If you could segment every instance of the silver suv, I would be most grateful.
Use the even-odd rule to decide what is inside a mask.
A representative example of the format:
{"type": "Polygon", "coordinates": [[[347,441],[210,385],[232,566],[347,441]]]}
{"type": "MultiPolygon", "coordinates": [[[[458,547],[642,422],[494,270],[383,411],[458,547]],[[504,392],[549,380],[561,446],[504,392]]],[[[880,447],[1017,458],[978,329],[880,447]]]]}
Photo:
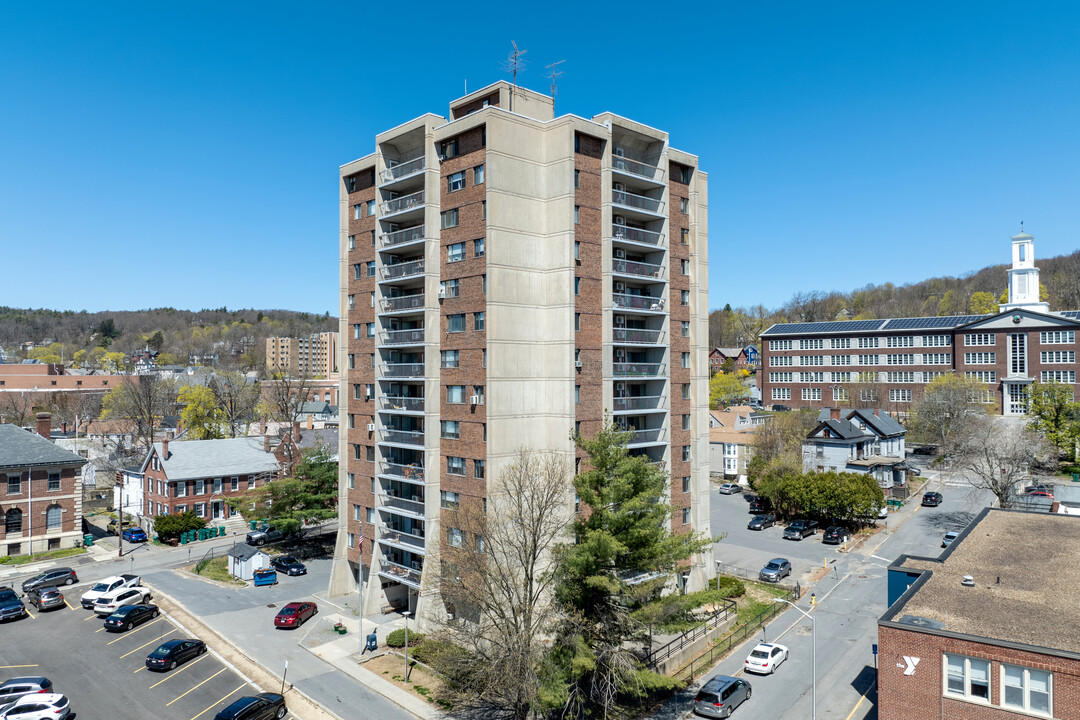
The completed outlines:
{"type": "Polygon", "coordinates": [[[734,677],[718,675],[710,679],[701,689],[696,696],[693,707],[693,712],[698,715],[716,718],[728,718],[736,708],[751,697],[752,688],[747,681],[734,677]]]}
{"type": "Polygon", "coordinates": [[[10,703],[24,696],[39,693],[48,693],[52,692],[53,683],[47,678],[42,676],[25,676],[13,678],[0,685],[0,705],[10,703]]]}

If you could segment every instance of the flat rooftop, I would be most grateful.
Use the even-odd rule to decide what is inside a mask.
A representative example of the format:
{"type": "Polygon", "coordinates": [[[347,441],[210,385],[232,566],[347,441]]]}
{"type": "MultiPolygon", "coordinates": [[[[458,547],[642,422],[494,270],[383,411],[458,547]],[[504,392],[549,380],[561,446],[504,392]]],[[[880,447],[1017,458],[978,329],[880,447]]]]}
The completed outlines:
{"type": "Polygon", "coordinates": [[[937,559],[906,557],[901,567],[929,571],[929,577],[906,601],[898,600],[883,619],[905,625],[905,615],[939,622],[943,631],[1080,654],[1080,606],[1075,593],[1080,584],[1080,520],[1078,516],[1014,510],[988,509],[937,559]],[[974,588],[960,584],[965,574],[974,577],[974,588]]]}

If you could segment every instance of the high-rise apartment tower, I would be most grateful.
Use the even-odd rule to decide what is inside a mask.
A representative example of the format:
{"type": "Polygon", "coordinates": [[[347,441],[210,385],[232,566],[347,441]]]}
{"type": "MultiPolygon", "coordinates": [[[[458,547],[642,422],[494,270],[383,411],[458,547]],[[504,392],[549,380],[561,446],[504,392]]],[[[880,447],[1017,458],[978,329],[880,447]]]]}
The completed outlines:
{"type": "MultiPolygon", "coordinates": [[[[363,573],[365,615],[389,606],[413,610],[421,621],[444,611],[439,605],[439,548],[444,544],[479,547],[482,542],[454,525],[458,503],[485,498],[520,448],[556,452],[573,468],[581,460],[570,434],[594,435],[606,420],[632,431],[631,451],[654,460],[669,474],[673,532],[709,531],[708,413],[707,180],[693,155],[670,148],[666,133],[607,112],[588,119],[570,115],[554,118],[552,98],[501,81],[450,103],[449,119],[430,113],[377,135],[373,153],[340,167],[340,229],[342,346],[340,530],[331,592],[355,591],[358,571],[363,573]]],[[[679,580],[692,589],[705,585],[712,555],[697,557],[679,580]]],[[[567,515],[575,512],[568,492],[567,515]]]]}

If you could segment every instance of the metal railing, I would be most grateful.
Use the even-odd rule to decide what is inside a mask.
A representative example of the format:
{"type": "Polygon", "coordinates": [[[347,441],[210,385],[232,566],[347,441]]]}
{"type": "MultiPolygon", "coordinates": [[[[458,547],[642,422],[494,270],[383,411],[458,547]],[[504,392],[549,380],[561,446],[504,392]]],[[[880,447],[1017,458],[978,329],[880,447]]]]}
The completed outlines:
{"type": "Polygon", "coordinates": [[[620,190],[613,190],[612,197],[613,203],[627,207],[646,211],[652,213],[661,213],[663,205],[661,200],[656,199],[620,190]]]}
{"type": "Polygon", "coordinates": [[[424,274],[424,259],[411,261],[387,265],[382,266],[382,275],[383,279],[397,279],[424,274]]]}
{"type": "Polygon", "coordinates": [[[631,432],[632,434],[629,440],[628,444],[659,442],[663,441],[666,433],[664,428],[642,429],[638,430],[631,428],[620,428],[624,432],[631,432]]]}
{"type": "Polygon", "coordinates": [[[665,369],[665,363],[632,363],[616,362],[613,366],[613,375],[617,377],[644,377],[663,376],[665,369]]]}
{"type": "Polygon", "coordinates": [[[380,534],[379,541],[402,546],[411,551],[423,551],[425,547],[425,541],[423,536],[419,536],[394,528],[383,523],[378,523],[380,534]]]}
{"type": "Polygon", "coordinates": [[[386,427],[382,427],[380,435],[380,441],[419,445],[423,446],[425,433],[421,431],[404,430],[386,427]]]}
{"type": "Polygon", "coordinates": [[[406,465],[387,461],[383,462],[379,474],[381,475],[391,477],[398,480],[414,483],[424,483],[424,467],[417,465],[406,465]]]}
{"type": "Polygon", "coordinates": [[[646,244],[659,246],[663,244],[663,233],[619,224],[613,224],[612,231],[613,238],[618,239],[623,239],[646,244]]]}
{"type": "Polygon", "coordinates": [[[383,203],[381,215],[388,215],[404,211],[424,205],[424,191],[421,191],[392,199],[383,203]]]}
{"type": "Polygon", "coordinates": [[[382,184],[393,182],[422,171],[425,169],[425,159],[423,155],[419,157],[397,163],[386,168],[380,172],[380,179],[382,184]]]}
{"type": "Polygon", "coordinates": [[[657,344],[662,340],[663,334],[663,330],[653,330],[630,328],[621,328],[617,327],[613,329],[613,342],[620,343],[657,344]]]}
{"type": "Polygon", "coordinates": [[[664,298],[623,293],[613,293],[613,304],[615,308],[621,308],[662,311],[666,302],[664,298]]]}
{"type": "Polygon", "coordinates": [[[637,276],[641,277],[662,278],[664,273],[664,267],[660,265],[616,258],[612,258],[612,272],[637,276]]]}
{"type": "Polygon", "coordinates": [[[658,182],[662,180],[663,176],[663,170],[658,166],[626,157],[613,154],[612,161],[612,169],[622,172],[658,182]]]}
{"type": "Polygon", "coordinates": [[[424,340],[424,330],[421,328],[415,329],[388,331],[383,332],[381,342],[385,345],[423,344],[424,340]]]}
{"type": "Polygon", "coordinates": [[[419,589],[421,581],[422,565],[420,569],[413,569],[386,559],[384,559],[379,570],[379,574],[390,579],[401,581],[413,586],[419,589]]]}
{"type": "Polygon", "coordinates": [[[424,397],[387,396],[383,396],[381,399],[382,410],[389,411],[401,411],[424,412],[424,397]]]}
{"type": "Polygon", "coordinates": [[[414,294],[397,296],[386,298],[382,301],[384,312],[389,312],[413,309],[423,309],[425,296],[423,292],[414,294]]]}
{"type": "Polygon", "coordinates": [[[423,378],[425,369],[424,363],[386,363],[382,365],[379,377],[404,378],[423,378]]]}
{"type": "Polygon", "coordinates": [[[639,410],[656,409],[660,408],[663,403],[665,396],[637,396],[633,397],[615,397],[613,400],[613,409],[616,411],[639,410]]]}
{"type": "Polygon", "coordinates": [[[422,499],[422,494],[411,497],[421,497],[421,500],[415,500],[402,497],[385,492],[380,492],[375,495],[379,499],[380,507],[398,509],[423,517],[425,510],[425,505],[422,499]]]}
{"type": "Polygon", "coordinates": [[[424,225],[421,225],[403,229],[381,235],[381,242],[383,247],[389,247],[419,240],[424,238],[424,225]]]}
{"type": "Polygon", "coordinates": [[[655,669],[660,663],[707,634],[717,627],[736,617],[738,613],[737,603],[733,599],[725,598],[721,600],[721,605],[712,613],[703,619],[701,624],[683,633],[678,637],[658,648],[652,649],[645,654],[644,661],[650,668],[655,669]]]}

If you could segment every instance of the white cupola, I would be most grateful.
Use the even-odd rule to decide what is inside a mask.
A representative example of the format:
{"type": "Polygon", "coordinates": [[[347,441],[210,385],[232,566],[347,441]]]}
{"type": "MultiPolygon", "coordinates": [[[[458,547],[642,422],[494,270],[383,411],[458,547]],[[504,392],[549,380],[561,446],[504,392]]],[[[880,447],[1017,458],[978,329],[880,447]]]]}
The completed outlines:
{"type": "Polygon", "coordinates": [[[1042,312],[1050,312],[1048,303],[1040,301],[1039,269],[1034,265],[1034,237],[1024,231],[1021,224],[1021,232],[1011,238],[1012,248],[1012,265],[1008,272],[1008,293],[1007,302],[999,306],[1001,312],[1022,308],[1042,312]]]}

